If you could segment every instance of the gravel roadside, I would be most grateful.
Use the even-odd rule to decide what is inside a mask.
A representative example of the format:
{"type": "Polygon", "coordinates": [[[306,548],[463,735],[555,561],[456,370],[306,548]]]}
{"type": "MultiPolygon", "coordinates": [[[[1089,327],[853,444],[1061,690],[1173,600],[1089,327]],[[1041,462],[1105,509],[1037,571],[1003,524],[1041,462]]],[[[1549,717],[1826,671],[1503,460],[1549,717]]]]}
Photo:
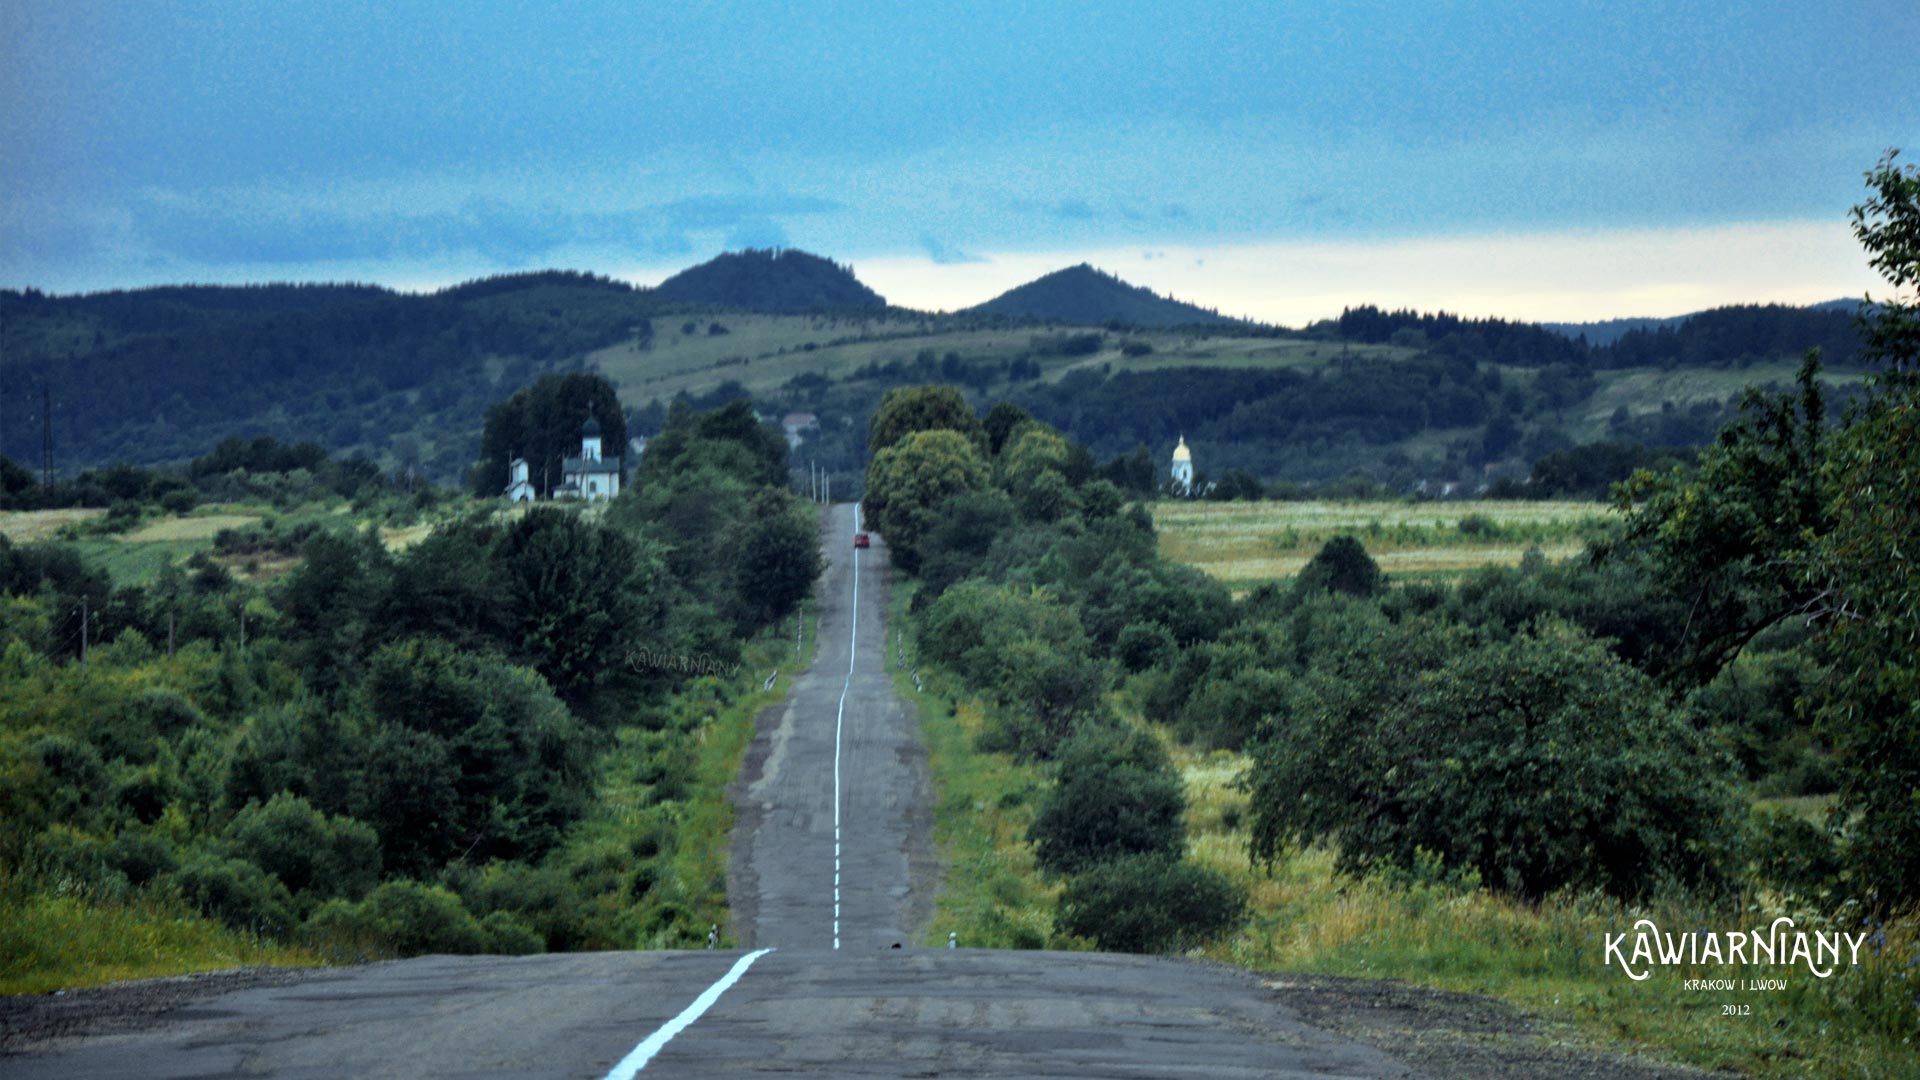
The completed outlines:
{"type": "Polygon", "coordinates": [[[143,1030],[167,1023],[169,1014],[215,997],[236,991],[293,984],[325,976],[329,969],[309,968],[250,967],[116,983],[98,987],[41,994],[0,996],[0,1056],[49,1051],[67,1040],[143,1030]]]}

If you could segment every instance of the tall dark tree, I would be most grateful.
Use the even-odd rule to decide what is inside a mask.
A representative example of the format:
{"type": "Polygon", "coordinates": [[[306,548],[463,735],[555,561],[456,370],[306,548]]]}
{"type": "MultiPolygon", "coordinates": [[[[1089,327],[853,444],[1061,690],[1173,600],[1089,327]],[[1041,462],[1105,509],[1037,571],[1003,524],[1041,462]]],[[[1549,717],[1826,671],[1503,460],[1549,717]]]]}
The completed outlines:
{"type": "Polygon", "coordinates": [[[500,496],[508,482],[508,464],[513,457],[523,457],[529,464],[529,478],[540,495],[548,495],[561,481],[563,460],[580,454],[583,427],[590,417],[600,424],[604,457],[622,456],[629,440],[625,420],[614,386],[602,376],[590,372],[545,376],[488,409],[482,434],[481,457],[470,476],[473,493],[481,497],[500,496]]]}
{"type": "Polygon", "coordinates": [[[1872,900],[1890,908],[1920,900],[1920,649],[1920,573],[1913,556],[1920,551],[1920,506],[1913,494],[1920,473],[1920,270],[1920,168],[1898,165],[1891,151],[1867,177],[1873,196],[1855,212],[1855,232],[1892,288],[1868,327],[1869,356],[1880,367],[1869,400],[1853,424],[1834,438],[1819,480],[1832,517],[1832,530],[1813,539],[1808,576],[1832,614],[1828,639],[1835,669],[1819,705],[1820,725],[1837,747],[1842,783],[1833,819],[1847,830],[1854,874],[1872,900]]]}

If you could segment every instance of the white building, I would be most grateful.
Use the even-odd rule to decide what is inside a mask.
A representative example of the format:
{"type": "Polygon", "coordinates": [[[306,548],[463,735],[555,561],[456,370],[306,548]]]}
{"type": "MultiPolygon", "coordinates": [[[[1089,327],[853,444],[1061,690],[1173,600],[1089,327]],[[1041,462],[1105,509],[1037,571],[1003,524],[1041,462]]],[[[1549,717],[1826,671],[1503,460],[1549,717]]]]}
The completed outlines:
{"type": "Polygon", "coordinates": [[[1171,486],[1175,495],[1186,496],[1192,493],[1193,481],[1193,468],[1190,451],[1182,435],[1173,453],[1171,472],[1171,486]]]}
{"type": "Polygon", "coordinates": [[[596,419],[589,417],[582,430],[581,456],[565,458],[562,463],[562,480],[554,493],[556,498],[583,498],[590,502],[612,499],[619,494],[623,458],[618,456],[606,458],[601,455],[601,429],[596,419]]]}
{"type": "Polygon", "coordinates": [[[535,490],[529,480],[529,466],[524,458],[516,457],[509,462],[510,481],[505,490],[506,496],[510,502],[533,502],[535,497],[535,490]]]}

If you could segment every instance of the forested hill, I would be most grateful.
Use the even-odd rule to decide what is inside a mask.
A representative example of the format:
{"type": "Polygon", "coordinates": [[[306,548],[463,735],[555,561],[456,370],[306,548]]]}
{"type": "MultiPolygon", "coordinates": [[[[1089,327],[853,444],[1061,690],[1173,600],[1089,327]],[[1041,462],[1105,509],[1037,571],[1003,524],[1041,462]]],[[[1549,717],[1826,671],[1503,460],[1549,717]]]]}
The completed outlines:
{"type": "Polygon", "coordinates": [[[970,309],[966,313],[1031,317],[1055,322],[1098,326],[1112,323],[1141,327],[1163,327],[1228,324],[1238,322],[1219,313],[1159,295],[1083,263],[1044,276],[970,309]]]}
{"type": "Polygon", "coordinates": [[[707,262],[679,272],[658,285],[653,292],[660,299],[769,312],[826,311],[884,309],[885,299],[854,277],[852,270],[821,257],[797,250],[749,249],[723,254],[707,262]]]}
{"type": "Polygon", "coordinates": [[[423,297],[366,286],[171,287],[64,297],[0,291],[0,452],[22,462],[41,458],[43,388],[51,399],[56,467],[62,470],[117,460],[151,464],[196,457],[227,437],[269,435],[416,467],[441,480],[459,480],[471,464],[485,407],[546,371],[575,364],[588,352],[651,330],[648,316],[664,306],[644,291],[587,274],[548,272],[481,280],[423,297]]]}
{"type": "Polygon", "coordinates": [[[1526,323],[1360,306],[1299,332],[1241,323],[1155,295],[1085,266],[1058,272],[968,313],[929,317],[886,307],[844,268],[803,252],[747,251],[694,267],[652,291],[588,274],[554,271],[487,278],[422,296],[355,284],[159,288],[63,297],[0,290],[0,454],[31,465],[41,460],[43,388],[51,393],[55,470],[64,475],[118,461],[152,465],[199,458],[226,438],[314,442],[338,458],[362,454],[384,469],[411,468],[438,482],[464,485],[479,454],[485,408],[548,374],[596,368],[614,382],[639,434],[651,434],[678,393],[712,406],[749,392],[766,414],[813,413],[819,426],[804,436],[810,458],[855,484],[864,466],[857,434],[887,386],[937,379],[965,386],[980,400],[1010,398],[1102,453],[1165,452],[1182,432],[1211,472],[1245,468],[1265,478],[1314,483],[1362,471],[1390,486],[1438,477],[1482,483],[1486,465],[1507,462],[1511,472],[1557,448],[1601,439],[1669,448],[1702,444],[1727,417],[1743,385],[1786,381],[1808,347],[1822,348],[1830,373],[1848,373],[1860,350],[1851,311],[1768,306],[1705,311],[1674,327],[1635,331],[1602,348],[1526,323]],[[1020,296],[1062,301],[1034,328],[986,311],[1020,296]]]}
{"type": "Polygon", "coordinates": [[[1570,322],[1551,322],[1539,324],[1544,328],[1570,338],[1584,338],[1589,345],[1599,347],[1612,345],[1631,332],[1642,331],[1653,333],[1663,330],[1675,330],[1695,318],[1710,318],[1725,312],[1742,310],[1759,311],[1763,310],[1787,312],[1800,311],[1823,313],[1835,313],[1851,318],[1857,311],[1861,301],[1849,298],[1832,300],[1800,308],[1772,305],[1762,308],[1749,306],[1714,309],[1667,317],[1633,317],[1574,323],[1570,322]]]}

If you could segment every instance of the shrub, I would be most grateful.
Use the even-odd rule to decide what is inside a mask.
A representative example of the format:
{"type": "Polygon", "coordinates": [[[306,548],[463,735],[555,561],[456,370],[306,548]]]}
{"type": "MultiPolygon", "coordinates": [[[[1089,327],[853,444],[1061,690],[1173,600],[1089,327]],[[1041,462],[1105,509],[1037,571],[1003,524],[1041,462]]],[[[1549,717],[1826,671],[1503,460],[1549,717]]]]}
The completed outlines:
{"type": "Polygon", "coordinates": [[[539,934],[522,922],[506,912],[494,911],[480,921],[480,928],[486,941],[485,952],[501,955],[528,955],[544,952],[546,947],[539,934]]]}
{"type": "Polygon", "coordinates": [[[409,879],[385,883],[358,903],[335,899],[322,906],[308,922],[308,935],[319,942],[360,946],[405,957],[432,953],[477,954],[487,951],[490,937],[455,894],[443,888],[425,885],[409,879]]]}
{"type": "Polygon", "coordinates": [[[156,879],[162,887],[174,891],[187,906],[236,928],[271,936],[282,934],[293,925],[293,901],[284,884],[252,863],[200,850],[184,860],[178,868],[156,879]]]}
{"type": "Polygon", "coordinates": [[[104,853],[107,863],[125,876],[133,886],[140,887],[159,876],[177,869],[178,861],[169,843],[159,835],[143,830],[125,830],[116,835],[104,853]]]}
{"type": "Polygon", "coordinates": [[[310,891],[321,898],[362,896],[377,883],[381,863],[379,839],[372,828],[351,818],[328,816],[300,797],[282,791],[263,805],[251,802],[236,815],[226,831],[237,852],[277,877],[294,892],[310,891]]]}
{"type": "Polygon", "coordinates": [[[1653,682],[1567,623],[1546,619],[1510,641],[1468,648],[1459,632],[1411,624],[1384,632],[1372,646],[1310,670],[1300,707],[1258,747],[1252,769],[1253,856],[1271,861],[1286,844],[1338,839],[1343,870],[1413,869],[1423,848],[1449,867],[1472,867],[1491,888],[1532,900],[1562,888],[1597,888],[1622,898],[1638,898],[1669,881],[1686,886],[1718,886],[1733,836],[1725,763],[1667,702],[1653,682]]]}
{"type": "Polygon", "coordinates": [[[1028,834],[1040,866],[1055,873],[1073,873],[1099,861],[1125,855],[1162,854],[1177,857],[1185,847],[1185,800],[1181,781],[1158,742],[1145,732],[1106,730],[1082,732],[1061,747],[1056,768],[1057,783],[1043,799],[1028,834]]]}
{"type": "Polygon", "coordinates": [[[1270,717],[1283,716],[1290,708],[1292,681],[1286,674],[1256,666],[1246,666],[1222,677],[1210,679],[1194,690],[1181,714],[1176,730],[1181,739],[1209,748],[1241,749],[1251,740],[1270,717]]]}
{"type": "Polygon", "coordinates": [[[1127,624],[1120,632],[1116,640],[1114,654],[1128,672],[1138,672],[1156,667],[1168,661],[1176,654],[1177,646],[1170,631],[1159,622],[1127,624]]]}
{"type": "Polygon", "coordinates": [[[1228,878],[1210,869],[1163,855],[1136,855],[1103,862],[1070,879],[1061,896],[1057,926],[1061,931],[1090,939],[1106,950],[1141,953],[1180,951],[1205,943],[1238,925],[1246,909],[1246,894],[1228,878]]]}

